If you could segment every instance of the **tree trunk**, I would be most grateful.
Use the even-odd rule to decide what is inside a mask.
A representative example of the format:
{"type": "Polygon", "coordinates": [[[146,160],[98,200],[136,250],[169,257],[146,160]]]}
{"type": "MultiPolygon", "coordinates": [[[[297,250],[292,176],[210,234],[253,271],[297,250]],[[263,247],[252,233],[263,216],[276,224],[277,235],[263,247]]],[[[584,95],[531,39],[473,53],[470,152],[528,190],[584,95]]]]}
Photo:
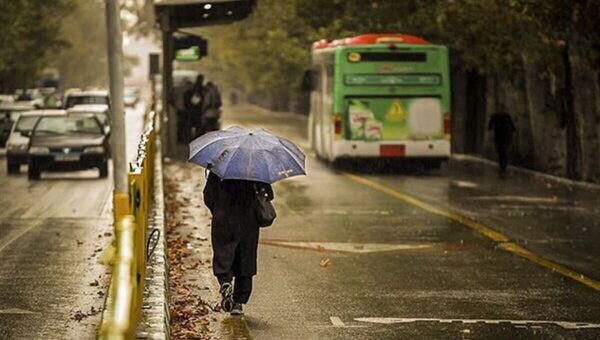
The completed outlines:
{"type": "Polygon", "coordinates": [[[466,105],[465,134],[465,151],[469,153],[478,154],[482,154],[484,147],[484,137],[486,121],[486,77],[479,74],[477,70],[470,70],[467,74],[466,96],[467,100],[466,105]]]}
{"type": "Polygon", "coordinates": [[[576,49],[572,48],[570,55],[572,78],[577,90],[573,94],[575,116],[579,122],[578,126],[581,140],[582,156],[582,180],[600,182],[600,134],[598,134],[598,128],[600,125],[598,99],[598,86],[595,72],[593,67],[583,53],[587,52],[580,49],[576,49]]]}
{"type": "Polygon", "coordinates": [[[562,106],[558,93],[552,89],[552,79],[545,73],[540,65],[528,61],[524,55],[524,68],[525,72],[524,76],[530,128],[533,144],[533,160],[534,168],[538,170],[561,176],[565,176],[565,160],[566,156],[565,141],[565,133],[563,129],[561,120],[562,106]]]}
{"type": "Polygon", "coordinates": [[[582,180],[582,148],[580,119],[575,109],[575,100],[573,84],[573,73],[568,42],[562,51],[562,59],[564,71],[564,120],[566,132],[567,159],[566,170],[567,177],[574,180],[582,180]]]}

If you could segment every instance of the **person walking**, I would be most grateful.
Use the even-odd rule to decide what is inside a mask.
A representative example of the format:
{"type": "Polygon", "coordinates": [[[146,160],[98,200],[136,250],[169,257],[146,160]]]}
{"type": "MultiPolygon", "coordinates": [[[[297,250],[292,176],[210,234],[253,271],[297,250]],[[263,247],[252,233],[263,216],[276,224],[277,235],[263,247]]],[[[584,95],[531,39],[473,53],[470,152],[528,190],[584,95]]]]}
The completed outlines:
{"type": "Polygon", "coordinates": [[[175,100],[174,102],[177,114],[177,143],[189,143],[191,136],[190,119],[191,101],[190,103],[192,83],[185,77],[181,84],[175,88],[174,94],[175,100]]]}
{"type": "Polygon", "coordinates": [[[190,99],[192,120],[191,122],[195,130],[194,137],[198,137],[201,133],[202,129],[202,116],[204,113],[204,100],[205,94],[204,75],[201,74],[197,76],[196,81],[193,86],[191,90],[191,94],[190,99]]]}
{"type": "Polygon", "coordinates": [[[506,171],[508,164],[508,152],[512,143],[513,134],[516,130],[511,116],[503,110],[493,114],[490,119],[488,126],[489,131],[493,129],[495,146],[497,152],[499,165],[498,172],[500,177],[503,178],[506,176],[506,171]]]}
{"type": "Polygon", "coordinates": [[[270,202],[274,197],[273,190],[269,184],[246,180],[224,180],[210,171],[204,191],[204,201],[212,214],[212,222],[211,239],[213,247],[213,271],[219,283],[222,299],[221,306],[225,312],[229,312],[233,315],[243,315],[243,305],[248,302],[251,294],[253,277],[257,272],[257,253],[260,227],[253,202],[259,192],[270,202]]]}
{"type": "Polygon", "coordinates": [[[217,86],[213,82],[209,81],[204,88],[203,108],[202,109],[202,129],[201,134],[212,131],[219,130],[220,126],[219,120],[220,120],[222,101],[220,92],[217,86]]]}
{"type": "Polygon", "coordinates": [[[209,132],[192,141],[189,145],[190,150],[188,161],[203,167],[208,171],[207,181],[203,190],[204,202],[212,214],[211,237],[213,248],[213,271],[220,285],[221,307],[235,315],[243,315],[243,305],[248,302],[252,291],[252,281],[257,272],[257,253],[260,228],[271,226],[276,218],[276,212],[272,202],[274,196],[271,184],[288,178],[306,175],[305,155],[300,148],[288,139],[274,135],[263,129],[249,130],[236,125],[223,130],[209,132]]]}

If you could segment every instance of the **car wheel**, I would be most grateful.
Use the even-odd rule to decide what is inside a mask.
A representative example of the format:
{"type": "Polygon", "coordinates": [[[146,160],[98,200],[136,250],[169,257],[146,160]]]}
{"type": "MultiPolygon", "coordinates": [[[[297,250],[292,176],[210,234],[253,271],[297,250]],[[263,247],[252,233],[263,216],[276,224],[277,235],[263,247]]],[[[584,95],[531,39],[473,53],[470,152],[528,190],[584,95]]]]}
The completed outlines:
{"type": "Polygon", "coordinates": [[[18,162],[16,162],[10,158],[7,157],[7,170],[8,174],[18,174],[20,171],[20,163],[18,162]]]}
{"type": "Polygon", "coordinates": [[[34,162],[31,162],[30,160],[28,167],[28,178],[31,180],[36,180],[40,179],[41,174],[41,170],[38,165],[34,162]]]}
{"type": "Polygon", "coordinates": [[[108,175],[108,162],[104,162],[97,168],[99,168],[100,178],[106,178],[108,175]]]}

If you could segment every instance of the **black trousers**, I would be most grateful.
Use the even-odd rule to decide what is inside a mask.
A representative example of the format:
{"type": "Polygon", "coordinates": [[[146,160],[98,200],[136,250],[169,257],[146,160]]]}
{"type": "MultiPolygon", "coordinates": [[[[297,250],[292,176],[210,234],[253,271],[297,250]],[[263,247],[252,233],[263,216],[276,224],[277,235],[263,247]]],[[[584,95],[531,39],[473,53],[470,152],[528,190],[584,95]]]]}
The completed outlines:
{"type": "Polygon", "coordinates": [[[503,175],[506,171],[508,164],[508,153],[511,141],[510,136],[505,136],[501,135],[499,136],[495,136],[495,145],[498,157],[499,167],[499,173],[503,175]]]}
{"type": "Polygon", "coordinates": [[[180,110],[177,113],[177,142],[180,144],[185,144],[190,142],[192,137],[191,132],[191,127],[190,120],[188,116],[188,112],[180,110]]]}
{"type": "MultiPolygon", "coordinates": [[[[249,300],[252,290],[252,284],[253,276],[236,276],[233,284],[234,286],[234,291],[233,298],[234,302],[239,303],[246,304],[249,300]]],[[[221,286],[225,283],[231,283],[233,277],[231,273],[227,274],[218,274],[217,278],[221,286]]]]}

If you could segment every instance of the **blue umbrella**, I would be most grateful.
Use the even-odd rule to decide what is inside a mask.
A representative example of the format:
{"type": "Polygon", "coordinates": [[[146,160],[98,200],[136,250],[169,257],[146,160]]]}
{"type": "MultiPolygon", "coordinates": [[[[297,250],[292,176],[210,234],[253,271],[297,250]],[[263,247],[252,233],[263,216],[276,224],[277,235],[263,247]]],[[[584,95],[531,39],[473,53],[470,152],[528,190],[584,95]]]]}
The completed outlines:
{"type": "Polygon", "coordinates": [[[235,126],[225,130],[210,132],[197,138],[189,144],[190,152],[188,161],[209,169],[223,179],[235,179],[259,181],[270,184],[282,179],[305,174],[305,155],[295,144],[285,138],[276,136],[264,129],[249,130],[235,126]]]}

